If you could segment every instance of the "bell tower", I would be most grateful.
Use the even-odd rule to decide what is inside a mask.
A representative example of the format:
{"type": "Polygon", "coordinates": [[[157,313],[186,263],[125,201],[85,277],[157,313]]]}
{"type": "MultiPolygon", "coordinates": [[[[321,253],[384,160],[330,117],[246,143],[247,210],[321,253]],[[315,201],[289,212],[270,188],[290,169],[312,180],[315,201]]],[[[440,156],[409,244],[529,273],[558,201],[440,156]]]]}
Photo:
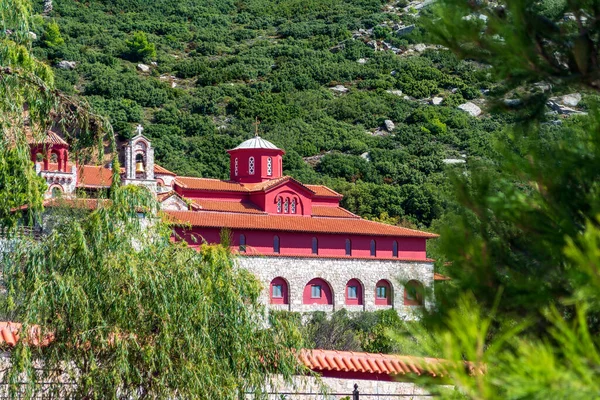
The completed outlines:
{"type": "Polygon", "coordinates": [[[125,172],[124,183],[129,184],[142,185],[147,187],[154,192],[156,191],[156,183],[154,173],[154,150],[149,139],[143,135],[143,127],[139,124],[136,129],[136,136],[131,139],[125,147],[125,172]]]}

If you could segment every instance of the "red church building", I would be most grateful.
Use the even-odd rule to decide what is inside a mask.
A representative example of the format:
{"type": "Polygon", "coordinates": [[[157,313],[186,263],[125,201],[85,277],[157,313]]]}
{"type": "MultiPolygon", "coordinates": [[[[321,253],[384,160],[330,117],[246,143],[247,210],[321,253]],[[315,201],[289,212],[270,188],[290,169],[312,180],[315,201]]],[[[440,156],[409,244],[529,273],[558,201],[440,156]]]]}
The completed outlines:
{"type": "MultiPolygon", "coordinates": [[[[163,209],[175,221],[174,236],[195,246],[219,242],[223,229],[229,230],[240,266],[254,273],[264,285],[263,302],[272,308],[296,311],[332,311],[342,308],[354,311],[394,308],[402,315],[411,316],[414,309],[430,303],[424,293],[430,293],[434,279],[433,262],[426,256],[426,241],[437,236],[430,233],[365,220],[339,206],[342,195],[323,185],[307,185],[283,174],[283,150],[257,136],[228,151],[230,158],[230,179],[226,180],[178,176],[154,163],[154,150],[138,126],[138,134],[124,147],[122,183],[144,185],[157,194],[163,209]]],[[[38,162],[37,169],[40,174],[53,179],[47,196],[58,190],[67,195],[74,193],[74,187],[89,188],[89,181],[102,182],[97,188],[110,187],[110,180],[95,179],[104,174],[107,168],[87,166],[83,169],[71,167],[66,158],[67,148],[60,142],[61,158],[57,163],[38,162]],[[61,176],[71,173],[72,186],[60,186],[61,176]]],[[[48,144],[46,152],[51,155],[53,144],[48,144]]]]}

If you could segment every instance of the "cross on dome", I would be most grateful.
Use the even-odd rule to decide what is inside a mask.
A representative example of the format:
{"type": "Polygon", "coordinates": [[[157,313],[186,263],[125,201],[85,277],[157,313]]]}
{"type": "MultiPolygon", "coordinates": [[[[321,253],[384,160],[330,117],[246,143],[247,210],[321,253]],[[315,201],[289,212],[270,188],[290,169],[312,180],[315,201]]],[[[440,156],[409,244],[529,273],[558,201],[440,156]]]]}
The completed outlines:
{"type": "Polygon", "coordinates": [[[144,129],[141,124],[138,124],[137,128],[136,126],[136,131],[138,135],[142,135],[144,129]]]}
{"type": "Polygon", "coordinates": [[[255,125],[255,137],[258,137],[259,136],[258,131],[258,127],[260,123],[259,119],[257,118],[259,117],[255,117],[255,123],[252,125],[255,125]]]}

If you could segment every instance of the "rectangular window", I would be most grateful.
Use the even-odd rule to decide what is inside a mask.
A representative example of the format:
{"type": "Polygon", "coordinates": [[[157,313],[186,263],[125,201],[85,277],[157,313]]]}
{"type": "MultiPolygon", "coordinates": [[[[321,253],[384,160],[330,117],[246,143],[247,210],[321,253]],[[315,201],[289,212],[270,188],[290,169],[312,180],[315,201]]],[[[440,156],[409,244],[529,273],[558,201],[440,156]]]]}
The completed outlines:
{"type": "Polygon", "coordinates": [[[311,298],[321,298],[321,286],[319,285],[313,285],[311,288],[311,298]]]}
{"type": "Polygon", "coordinates": [[[383,299],[387,298],[386,287],[384,286],[379,286],[376,288],[377,292],[376,291],[377,298],[383,299]]]}
{"type": "Polygon", "coordinates": [[[273,285],[272,288],[273,288],[272,297],[275,298],[282,298],[283,296],[282,289],[282,285],[273,285]]]}
{"type": "Polygon", "coordinates": [[[351,299],[355,299],[358,297],[357,294],[357,287],[355,286],[348,286],[348,298],[351,299]]]}

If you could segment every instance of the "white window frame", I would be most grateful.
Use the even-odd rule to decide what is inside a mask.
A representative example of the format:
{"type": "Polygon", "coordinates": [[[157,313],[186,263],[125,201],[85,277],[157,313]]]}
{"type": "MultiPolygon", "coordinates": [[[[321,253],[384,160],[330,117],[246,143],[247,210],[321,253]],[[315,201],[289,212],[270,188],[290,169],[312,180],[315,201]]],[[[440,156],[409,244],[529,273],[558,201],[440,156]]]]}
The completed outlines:
{"type": "Polygon", "coordinates": [[[376,289],[376,297],[379,299],[386,299],[388,298],[387,293],[388,291],[386,286],[377,286],[376,289]],[[383,296],[380,296],[380,291],[382,292],[383,296]]]}
{"type": "Polygon", "coordinates": [[[236,157],[234,161],[234,175],[237,176],[238,176],[239,167],[238,164],[238,158],[236,157]]]}
{"type": "Polygon", "coordinates": [[[295,198],[294,197],[291,201],[291,212],[292,214],[296,214],[297,210],[297,203],[295,198]]]}
{"type": "Polygon", "coordinates": [[[278,197],[277,202],[277,213],[281,213],[282,211],[282,198],[280,197],[278,197]]]}
{"type": "Polygon", "coordinates": [[[249,161],[249,175],[254,175],[255,171],[255,161],[254,157],[250,157],[248,163],[249,161]]]}
{"type": "Polygon", "coordinates": [[[284,213],[289,213],[289,198],[286,197],[284,203],[284,213]]]}
{"type": "Polygon", "coordinates": [[[272,166],[272,159],[273,158],[269,157],[267,159],[267,174],[268,176],[272,176],[273,169],[272,166]]]}

